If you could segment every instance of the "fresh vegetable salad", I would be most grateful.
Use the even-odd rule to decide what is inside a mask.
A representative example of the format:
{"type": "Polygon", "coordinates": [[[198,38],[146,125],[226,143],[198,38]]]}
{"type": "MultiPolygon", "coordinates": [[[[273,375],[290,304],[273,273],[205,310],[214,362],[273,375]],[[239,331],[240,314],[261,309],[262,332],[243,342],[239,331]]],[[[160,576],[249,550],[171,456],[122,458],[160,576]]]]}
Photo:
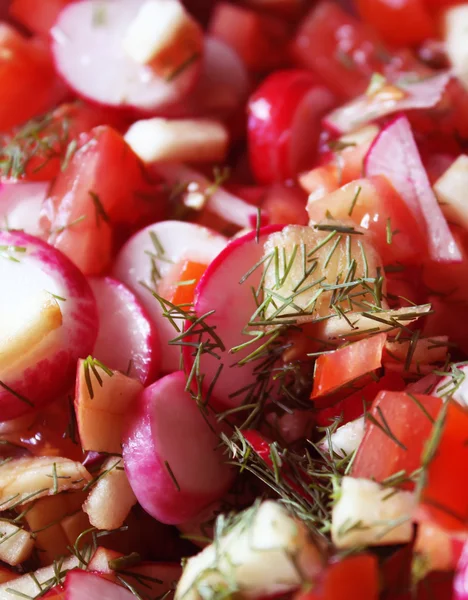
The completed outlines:
{"type": "Polygon", "coordinates": [[[468,600],[468,3],[445,0],[317,0],[13,0],[1,3],[0,68],[0,599],[132,600],[468,600]]]}

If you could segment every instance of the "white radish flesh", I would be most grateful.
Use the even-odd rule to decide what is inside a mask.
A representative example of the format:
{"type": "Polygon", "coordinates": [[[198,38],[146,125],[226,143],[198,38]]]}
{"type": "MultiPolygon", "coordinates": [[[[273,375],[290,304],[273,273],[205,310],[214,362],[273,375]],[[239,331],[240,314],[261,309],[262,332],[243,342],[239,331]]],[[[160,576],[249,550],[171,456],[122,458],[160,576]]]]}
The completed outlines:
{"type": "Polygon", "coordinates": [[[445,11],[442,19],[443,35],[445,42],[445,50],[452,66],[455,72],[464,86],[468,89],[468,48],[467,44],[468,16],[468,5],[464,4],[452,7],[445,11]]]}
{"type": "Polygon", "coordinates": [[[339,427],[331,434],[330,439],[326,438],[321,442],[320,447],[330,453],[330,441],[332,453],[338,456],[343,457],[351,454],[357,450],[364,436],[365,428],[365,417],[361,417],[339,427]]]}
{"type": "Polygon", "coordinates": [[[381,545],[408,543],[413,537],[412,515],[416,504],[416,498],[412,492],[400,491],[394,488],[384,487],[371,480],[348,477],[344,477],[341,482],[340,495],[333,508],[331,532],[333,542],[337,548],[350,548],[358,546],[381,545]]]}
{"type": "Polygon", "coordinates": [[[225,126],[220,122],[207,119],[189,119],[169,120],[161,118],[153,118],[153,119],[138,121],[131,126],[125,136],[125,140],[137,155],[146,163],[166,161],[191,162],[224,162],[228,148],[228,132],[225,126]]]}
{"type": "Polygon", "coordinates": [[[30,533],[22,529],[15,524],[2,521],[0,524],[0,560],[12,566],[18,565],[26,560],[32,552],[35,543],[33,538],[30,533]]]}
{"type": "Polygon", "coordinates": [[[177,263],[185,259],[208,265],[227,244],[226,238],[206,228],[186,222],[172,221],[163,221],[150,226],[135,234],[124,246],[117,257],[114,267],[114,276],[126,284],[137,296],[145,308],[157,330],[161,345],[161,370],[166,373],[179,369],[180,359],[180,349],[176,346],[169,346],[168,342],[176,337],[177,333],[170,321],[163,316],[161,306],[148,288],[158,292],[159,283],[177,263]]]}
{"type": "Polygon", "coordinates": [[[0,350],[0,406],[3,420],[12,419],[53,400],[66,391],[73,380],[77,361],[80,356],[86,356],[92,349],[97,335],[98,319],[94,297],[83,275],[65,256],[44,242],[21,232],[0,231],[0,277],[3,287],[9,292],[0,296],[0,330],[9,332],[8,339],[3,339],[0,350]]]}
{"type": "Polygon", "coordinates": [[[157,331],[145,309],[135,295],[122,283],[110,277],[103,278],[92,278],[88,280],[96,300],[99,316],[99,332],[92,355],[112,370],[118,370],[136,378],[144,384],[148,384],[155,380],[160,368],[161,350],[157,331]]]}
{"type": "Polygon", "coordinates": [[[157,114],[164,114],[164,110],[182,99],[196,82],[201,61],[195,59],[169,81],[157,75],[150,67],[139,64],[127,55],[122,44],[129,24],[136,16],[143,3],[143,0],[86,0],[67,5],[60,13],[58,19],[51,31],[52,37],[52,50],[58,72],[77,94],[99,104],[127,109],[132,108],[142,113],[157,114]]]}
{"type": "Polygon", "coordinates": [[[434,184],[434,190],[440,204],[442,211],[448,222],[462,226],[465,230],[468,229],[468,205],[466,191],[468,188],[468,155],[462,153],[434,184]]]}
{"type": "MultiPolygon", "coordinates": [[[[203,374],[205,391],[212,385],[212,396],[224,407],[234,407],[240,405],[244,398],[243,394],[233,394],[254,385],[258,377],[255,370],[259,363],[255,360],[243,365],[239,363],[257,349],[266,339],[256,340],[243,332],[257,308],[251,289],[257,289],[261,280],[263,269],[262,264],[241,284],[240,280],[263,258],[263,246],[270,233],[278,231],[281,227],[266,227],[261,230],[257,241],[254,231],[232,241],[208,267],[197,288],[195,304],[195,313],[199,317],[215,311],[204,319],[206,326],[214,329],[224,346],[216,349],[215,353],[220,355],[221,360],[206,352],[202,352],[199,358],[199,372],[203,374]],[[232,353],[231,349],[247,342],[253,342],[240,351],[232,353]]],[[[184,349],[185,366],[190,369],[198,352],[187,345],[184,349]]],[[[213,343],[212,336],[207,333],[201,337],[201,343],[213,343]]]]}
{"type": "Polygon", "coordinates": [[[46,197],[48,192],[49,184],[40,182],[36,183],[0,183],[0,228],[16,230],[23,230],[24,232],[34,236],[40,237],[42,232],[39,225],[40,213],[43,201],[46,197]]]}
{"type": "Polygon", "coordinates": [[[196,403],[185,389],[186,380],[183,372],[176,372],[161,379],[143,392],[133,413],[129,417],[128,427],[124,435],[123,452],[125,469],[132,488],[139,502],[148,513],[163,523],[176,524],[193,518],[208,505],[224,496],[233,481],[234,473],[230,467],[225,464],[222,450],[217,447],[219,439],[209,426],[196,403]]]}

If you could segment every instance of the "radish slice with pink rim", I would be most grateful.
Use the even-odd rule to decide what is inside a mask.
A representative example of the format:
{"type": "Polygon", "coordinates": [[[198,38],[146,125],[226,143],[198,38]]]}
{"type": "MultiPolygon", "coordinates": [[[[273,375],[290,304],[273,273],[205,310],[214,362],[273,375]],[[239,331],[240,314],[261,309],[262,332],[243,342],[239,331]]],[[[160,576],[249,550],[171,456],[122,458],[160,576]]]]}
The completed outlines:
{"type": "Polygon", "coordinates": [[[123,586],[118,585],[98,574],[77,569],[69,572],[66,576],[64,585],[65,589],[65,600],[134,600],[135,595],[123,586]]]}
{"type": "Polygon", "coordinates": [[[99,332],[93,352],[93,356],[111,369],[120,371],[139,380],[146,385],[154,381],[159,371],[161,349],[156,329],[153,325],[144,308],[135,295],[122,283],[110,277],[92,278],[88,280],[96,300],[99,316],[99,332]]]}
{"type": "MultiPolygon", "coordinates": [[[[203,392],[209,390],[214,400],[223,407],[228,408],[236,407],[243,403],[249,390],[254,396],[263,385],[269,387],[269,381],[260,379],[256,372],[262,359],[239,365],[239,361],[246,358],[267,340],[264,338],[254,342],[237,352],[232,353],[231,349],[247,342],[252,342],[252,336],[243,333],[257,307],[252,292],[252,288],[256,289],[260,283],[263,271],[262,264],[257,268],[241,283],[246,274],[264,257],[264,244],[270,233],[282,230],[282,226],[268,226],[260,230],[258,240],[254,231],[232,241],[210,265],[197,286],[195,302],[195,316],[200,317],[212,313],[203,319],[205,326],[213,330],[222,343],[222,347],[218,346],[213,352],[199,352],[198,372],[203,376],[203,392]],[[248,391],[240,393],[244,389],[248,391]]],[[[189,346],[184,346],[183,354],[185,367],[190,373],[198,352],[189,346]]],[[[210,334],[204,333],[190,340],[202,347],[214,342],[210,334]]]]}
{"type": "Polygon", "coordinates": [[[123,455],[125,469],[131,486],[141,506],[153,517],[166,524],[178,524],[193,518],[208,505],[224,496],[235,478],[235,472],[225,462],[222,449],[218,447],[219,439],[212,429],[216,424],[203,414],[189,392],[185,391],[186,379],[184,373],[179,371],[161,379],[142,392],[132,413],[128,418],[128,425],[123,437],[123,455]]]}
{"type": "Polygon", "coordinates": [[[49,183],[38,182],[38,183],[6,182],[0,184],[0,228],[19,230],[34,236],[40,237],[42,233],[39,223],[41,209],[43,200],[47,197],[49,187],[49,183]]]}
{"type": "Polygon", "coordinates": [[[406,117],[399,117],[380,132],[368,152],[365,159],[365,171],[367,176],[382,175],[387,178],[406,203],[420,225],[423,233],[427,234],[430,257],[437,262],[461,262],[462,256],[432,189],[420,157],[409,122],[406,117]]]}
{"type": "Polygon", "coordinates": [[[179,261],[186,259],[208,265],[226,245],[227,241],[225,237],[201,226],[186,222],[176,221],[163,221],[150,226],[135,234],[122,248],[115,261],[113,274],[133,291],[144,307],[156,328],[161,345],[161,370],[166,373],[180,369],[180,349],[176,346],[172,346],[167,343],[177,336],[177,331],[168,319],[164,317],[161,306],[150,290],[158,293],[159,283],[167,276],[179,261]]]}
{"type": "Polygon", "coordinates": [[[92,351],[96,338],[98,326],[98,318],[95,300],[87,281],[78,269],[62,254],[44,242],[22,232],[0,231],[0,278],[7,293],[0,295],[0,328],[2,335],[0,342],[0,410],[3,420],[12,419],[44,405],[66,392],[73,383],[78,358],[86,356],[92,351]]]}
{"type": "MultiPolygon", "coordinates": [[[[153,171],[157,174],[167,183],[172,186],[187,184],[189,193],[200,195],[202,202],[204,201],[203,194],[207,191],[206,198],[205,208],[212,213],[225,220],[241,228],[250,228],[255,227],[258,216],[258,212],[256,208],[239,197],[227,191],[221,187],[216,187],[214,191],[207,192],[214,185],[207,178],[200,173],[180,163],[163,163],[154,166],[153,171]]],[[[265,220],[265,215],[261,218],[265,220]]]]}
{"type": "Polygon", "coordinates": [[[200,60],[195,59],[170,81],[165,80],[154,73],[150,67],[138,64],[125,53],[123,43],[129,25],[137,14],[144,0],[85,0],[67,5],[60,13],[57,21],[51,31],[52,39],[52,50],[57,71],[77,94],[93,102],[108,106],[126,109],[132,108],[141,113],[164,115],[164,109],[183,99],[196,82],[199,74],[200,60]]]}
{"type": "Polygon", "coordinates": [[[362,95],[328,114],[323,121],[323,125],[333,133],[340,135],[348,133],[376,120],[392,114],[419,109],[430,109],[435,107],[441,100],[449,82],[453,76],[449,71],[429,78],[414,82],[388,83],[384,81],[381,88],[372,93],[362,95]]]}

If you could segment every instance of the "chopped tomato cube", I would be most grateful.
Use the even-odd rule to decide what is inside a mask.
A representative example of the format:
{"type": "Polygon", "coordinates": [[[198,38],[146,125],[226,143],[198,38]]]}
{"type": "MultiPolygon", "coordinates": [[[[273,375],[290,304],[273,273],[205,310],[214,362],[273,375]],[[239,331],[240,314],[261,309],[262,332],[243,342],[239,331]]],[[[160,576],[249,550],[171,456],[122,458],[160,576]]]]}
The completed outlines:
{"type": "Polygon", "coordinates": [[[37,115],[47,111],[57,102],[63,93],[63,89],[58,81],[47,45],[41,41],[33,38],[27,39],[10,26],[4,23],[0,23],[0,87],[2,94],[0,105],[0,131],[6,131],[37,115]]]}
{"type": "Polygon", "coordinates": [[[322,396],[380,368],[382,363],[382,355],[387,335],[382,333],[356,342],[332,352],[322,355],[317,359],[315,367],[314,384],[311,399],[322,396]]]}
{"type": "Polygon", "coordinates": [[[160,282],[159,287],[160,295],[177,306],[181,306],[184,310],[188,310],[189,306],[193,303],[195,291],[198,283],[206,269],[207,265],[188,260],[184,260],[174,266],[165,278],[160,282]]]}
{"type": "MultiPolygon", "coordinates": [[[[404,472],[404,476],[408,478],[421,466],[421,458],[424,446],[431,435],[433,428],[433,424],[442,406],[441,399],[430,396],[409,394],[404,392],[396,392],[382,391],[376,397],[369,413],[371,418],[367,420],[365,434],[356,454],[352,469],[353,477],[372,479],[381,482],[394,475],[404,472]]],[[[415,485],[410,481],[401,486],[407,489],[412,489],[415,485]]]]}
{"type": "Polygon", "coordinates": [[[419,518],[423,520],[429,520],[448,530],[468,530],[468,485],[464,474],[468,460],[468,411],[463,407],[450,400],[446,406],[446,414],[436,422],[430,442],[426,447],[424,470],[424,485],[422,491],[419,518]]]}
{"type": "Polygon", "coordinates": [[[336,418],[341,417],[340,425],[350,422],[360,417],[363,413],[374,401],[378,393],[385,390],[392,391],[402,391],[405,387],[405,382],[397,373],[390,373],[383,376],[379,381],[370,383],[361,389],[348,396],[333,406],[319,410],[315,417],[318,425],[324,427],[330,426],[336,418]]]}
{"type": "Polygon", "coordinates": [[[435,25],[425,6],[424,0],[400,0],[396,2],[392,0],[357,0],[357,6],[360,16],[380,34],[383,40],[390,44],[406,46],[420,43],[429,37],[433,37],[435,33],[435,25]]]}
{"type": "Polygon", "coordinates": [[[295,600],[349,600],[353,599],[366,600],[377,600],[379,596],[379,575],[377,558],[369,554],[351,556],[332,564],[327,568],[322,582],[310,592],[300,593],[295,596],[295,600]]]}
{"type": "Polygon", "coordinates": [[[73,0],[13,0],[10,6],[9,11],[10,15],[19,23],[33,33],[42,34],[48,34],[51,28],[55,22],[60,11],[73,0]]]}

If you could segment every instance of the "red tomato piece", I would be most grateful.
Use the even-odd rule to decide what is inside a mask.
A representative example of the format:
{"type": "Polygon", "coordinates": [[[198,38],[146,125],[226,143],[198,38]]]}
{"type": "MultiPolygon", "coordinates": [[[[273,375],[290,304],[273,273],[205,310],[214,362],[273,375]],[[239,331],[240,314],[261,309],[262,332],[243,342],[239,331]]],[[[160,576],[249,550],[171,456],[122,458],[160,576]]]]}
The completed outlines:
{"type": "Polygon", "coordinates": [[[48,34],[51,28],[56,20],[59,12],[73,0],[13,0],[10,6],[9,11],[10,15],[19,23],[33,33],[40,34],[48,34]]]}
{"type": "Polygon", "coordinates": [[[4,23],[0,23],[0,88],[2,92],[2,100],[0,104],[0,131],[6,131],[37,115],[47,111],[59,100],[58,94],[63,95],[63,88],[59,87],[58,82],[47,45],[41,41],[33,38],[26,39],[10,26],[4,23]]]}
{"type": "Polygon", "coordinates": [[[365,25],[344,11],[336,3],[322,1],[310,11],[301,24],[292,45],[292,53],[297,65],[314,70],[334,92],[347,100],[365,92],[373,72],[382,72],[391,62],[392,58],[376,34],[365,25]]]}
{"type": "Polygon", "coordinates": [[[374,401],[378,393],[384,390],[393,391],[401,391],[405,389],[405,382],[397,373],[387,373],[379,381],[370,383],[360,390],[357,391],[330,407],[319,410],[315,416],[316,424],[322,427],[330,426],[337,417],[341,417],[340,426],[361,417],[365,408],[369,408],[374,401]]]}
{"type": "Polygon", "coordinates": [[[262,206],[268,219],[269,224],[290,224],[307,225],[308,219],[306,208],[307,197],[303,190],[295,186],[290,186],[278,183],[272,185],[267,189],[262,206]]]}
{"type": "Polygon", "coordinates": [[[445,335],[449,336],[449,341],[457,345],[464,353],[468,353],[468,322],[466,317],[468,309],[468,303],[464,302],[449,302],[440,297],[430,295],[427,300],[432,305],[432,311],[425,319],[423,334],[426,337],[445,335]]]}
{"type": "Polygon", "coordinates": [[[287,65],[287,45],[289,41],[290,29],[287,23],[278,18],[256,12],[250,9],[225,2],[218,2],[215,7],[209,26],[209,31],[213,36],[222,40],[236,51],[250,70],[262,72],[287,65]]]}
{"type": "Polygon", "coordinates": [[[319,356],[315,364],[314,384],[311,399],[325,395],[359,378],[372,372],[381,367],[382,355],[387,335],[383,333],[356,342],[332,352],[319,356]]]}
{"type": "Polygon", "coordinates": [[[434,428],[430,446],[431,450],[426,447],[425,484],[422,491],[420,509],[418,518],[422,520],[430,520],[441,527],[451,531],[468,530],[468,485],[463,475],[468,459],[468,446],[467,442],[468,422],[468,411],[457,403],[450,401],[446,406],[446,416],[434,428]]]}
{"type": "Polygon", "coordinates": [[[357,0],[357,8],[362,19],[375,29],[385,42],[390,44],[406,46],[410,46],[423,42],[426,38],[433,37],[435,33],[435,27],[432,19],[424,4],[424,0],[389,0],[357,0]]]}
{"type": "MultiPolygon", "coordinates": [[[[376,480],[380,482],[397,473],[404,471],[408,477],[421,466],[421,458],[424,447],[432,432],[433,424],[442,406],[442,400],[431,396],[419,395],[410,395],[404,392],[392,392],[384,391],[379,393],[375,399],[370,411],[373,421],[367,420],[365,434],[359,447],[353,464],[352,471],[353,476],[376,480]]],[[[411,490],[414,486],[413,482],[406,482],[404,487],[411,490]]]]}
{"type": "Polygon", "coordinates": [[[161,205],[158,196],[145,179],[143,167],[140,161],[118,132],[107,126],[101,126],[94,129],[81,140],[81,146],[70,160],[65,170],[57,177],[43,206],[41,222],[43,229],[48,235],[48,241],[67,255],[87,275],[101,274],[109,265],[113,248],[113,230],[120,225],[127,227],[140,225],[143,219],[150,215],[153,221],[161,217],[161,205]]]}
{"type": "Polygon", "coordinates": [[[174,304],[178,306],[182,306],[185,310],[189,310],[189,305],[193,303],[196,286],[201,278],[208,265],[188,260],[184,260],[180,263],[175,265],[168,275],[159,283],[159,292],[161,296],[174,304]]]}
{"type": "Polygon", "coordinates": [[[290,70],[273,73],[263,82],[251,97],[248,104],[248,143],[250,162],[254,174],[258,182],[266,184],[291,179],[300,172],[311,167],[317,155],[320,130],[320,121],[323,114],[335,104],[335,98],[323,85],[319,83],[316,76],[308,71],[290,70]]]}
{"type": "Polygon", "coordinates": [[[348,184],[331,194],[319,200],[314,200],[308,203],[308,212],[311,219],[315,222],[322,222],[329,212],[334,219],[351,219],[358,225],[369,230],[373,237],[373,242],[385,265],[397,262],[404,264],[409,264],[420,261],[422,253],[426,251],[426,242],[415,218],[406,204],[385,177],[380,176],[366,179],[359,179],[348,184]]]}
{"type": "Polygon", "coordinates": [[[379,596],[379,574],[377,557],[369,554],[351,556],[332,564],[327,568],[322,582],[310,592],[300,593],[295,596],[295,600],[377,600],[379,596]]]}

